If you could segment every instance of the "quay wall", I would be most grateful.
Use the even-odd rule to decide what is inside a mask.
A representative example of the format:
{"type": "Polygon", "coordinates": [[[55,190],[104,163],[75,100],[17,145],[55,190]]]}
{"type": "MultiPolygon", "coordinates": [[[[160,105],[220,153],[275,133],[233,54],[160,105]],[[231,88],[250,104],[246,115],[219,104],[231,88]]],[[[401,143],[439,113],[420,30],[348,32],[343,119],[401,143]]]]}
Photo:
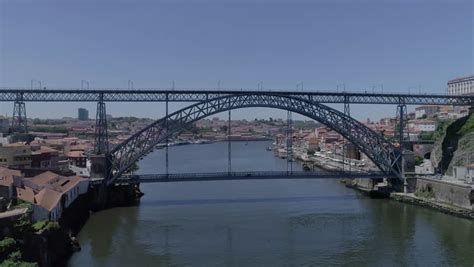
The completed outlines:
{"type": "Polygon", "coordinates": [[[428,194],[436,201],[450,205],[472,210],[474,210],[474,191],[472,186],[467,184],[461,184],[453,183],[445,181],[418,177],[410,180],[416,180],[413,193],[416,195],[418,195],[423,192],[428,194]]]}

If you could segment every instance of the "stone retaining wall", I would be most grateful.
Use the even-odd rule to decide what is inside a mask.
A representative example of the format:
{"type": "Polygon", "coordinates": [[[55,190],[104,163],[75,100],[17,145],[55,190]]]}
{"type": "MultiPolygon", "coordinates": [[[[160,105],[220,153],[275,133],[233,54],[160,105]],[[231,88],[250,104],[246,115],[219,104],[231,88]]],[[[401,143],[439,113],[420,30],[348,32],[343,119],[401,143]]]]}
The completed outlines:
{"type": "Polygon", "coordinates": [[[451,205],[460,207],[472,210],[474,210],[474,191],[471,185],[457,184],[444,181],[436,180],[425,178],[416,178],[415,192],[427,191],[431,191],[433,195],[435,200],[451,205]]]}

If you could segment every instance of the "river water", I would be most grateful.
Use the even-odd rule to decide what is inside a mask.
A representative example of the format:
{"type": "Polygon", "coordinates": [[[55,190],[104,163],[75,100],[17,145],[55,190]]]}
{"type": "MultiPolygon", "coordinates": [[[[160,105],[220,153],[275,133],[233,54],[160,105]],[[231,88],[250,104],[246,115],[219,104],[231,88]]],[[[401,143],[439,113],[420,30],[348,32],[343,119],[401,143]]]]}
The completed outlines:
{"type": "MultiPolygon", "coordinates": [[[[371,199],[345,187],[335,180],[317,180],[302,179],[294,180],[226,181],[144,184],[140,186],[145,194],[139,206],[106,210],[92,215],[78,236],[83,250],[74,254],[69,266],[329,266],[333,265],[366,266],[474,266],[474,222],[418,207],[387,200],[371,199]]],[[[179,146],[169,148],[170,172],[206,172],[227,170],[227,143],[179,146]]],[[[232,142],[232,169],[236,171],[265,170],[287,170],[286,161],[275,157],[265,149],[271,142],[232,142]]],[[[156,150],[139,163],[141,173],[160,173],[165,169],[165,150],[156,150]]],[[[294,162],[294,170],[300,170],[302,166],[294,162]]]]}

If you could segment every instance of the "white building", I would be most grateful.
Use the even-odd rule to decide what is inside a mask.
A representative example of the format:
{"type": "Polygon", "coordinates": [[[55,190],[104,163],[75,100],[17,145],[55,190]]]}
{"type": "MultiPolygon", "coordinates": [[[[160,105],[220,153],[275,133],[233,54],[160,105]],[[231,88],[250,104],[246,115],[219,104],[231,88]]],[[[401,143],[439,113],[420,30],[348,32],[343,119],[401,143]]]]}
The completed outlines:
{"type": "Polygon", "coordinates": [[[470,183],[474,183],[474,164],[472,164],[467,166],[467,171],[466,180],[470,183]]]}
{"type": "Polygon", "coordinates": [[[408,126],[410,129],[411,130],[415,132],[432,132],[436,130],[436,122],[431,120],[413,120],[408,122],[408,126]]]}
{"type": "Polygon", "coordinates": [[[424,159],[422,164],[418,166],[415,166],[415,173],[418,174],[432,174],[434,173],[434,169],[430,160],[424,159]]]}
{"type": "Polygon", "coordinates": [[[67,208],[76,200],[78,196],[87,192],[89,183],[88,179],[85,179],[78,176],[72,176],[66,177],[47,171],[31,178],[26,178],[22,181],[25,188],[25,192],[22,192],[25,201],[28,201],[34,204],[33,217],[33,221],[44,220],[51,220],[55,221],[61,218],[62,211],[67,208]],[[32,200],[32,193],[35,194],[32,200]],[[31,194],[28,190],[32,190],[31,194]]]}
{"type": "Polygon", "coordinates": [[[452,177],[453,179],[463,181],[469,183],[473,183],[474,181],[474,164],[470,164],[472,165],[464,166],[454,166],[453,169],[452,177]]]}
{"type": "Polygon", "coordinates": [[[471,76],[458,78],[448,81],[447,86],[448,84],[448,95],[474,95],[474,75],[471,76]]]}

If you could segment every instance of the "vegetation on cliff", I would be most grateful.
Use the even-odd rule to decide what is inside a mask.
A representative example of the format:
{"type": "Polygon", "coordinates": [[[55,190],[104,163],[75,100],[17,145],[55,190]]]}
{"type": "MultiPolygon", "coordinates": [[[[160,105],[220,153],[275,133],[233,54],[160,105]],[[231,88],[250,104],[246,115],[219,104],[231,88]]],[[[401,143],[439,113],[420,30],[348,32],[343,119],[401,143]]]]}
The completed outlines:
{"type": "Polygon", "coordinates": [[[435,135],[438,139],[431,154],[431,158],[433,165],[440,173],[445,174],[452,175],[452,166],[462,166],[468,164],[474,160],[470,155],[474,154],[474,114],[471,115],[461,118],[450,123],[445,123],[441,125],[435,135]]]}
{"type": "Polygon", "coordinates": [[[474,114],[471,114],[471,115],[467,117],[467,119],[464,124],[458,132],[458,133],[460,136],[464,136],[469,133],[474,132],[474,114]]]}
{"type": "MultiPolygon", "coordinates": [[[[7,266],[38,266],[38,262],[43,266],[63,266],[66,262],[72,252],[71,245],[71,240],[68,235],[57,222],[47,221],[39,221],[34,224],[31,220],[31,211],[9,224],[4,225],[3,231],[6,235],[0,235],[0,267],[7,266]]],[[[26,207],[28,203],[19,203],[18,205],[26,207]]]]}
{"type": "Polygon", "coordinates": [[[22,266],[22,267],[39,266],[35,263],[27,262],[23,256],[22,251],[22,247],[23,237],[29,230],[29,221],[25,216],[14,223],[12,231],[12,236],[4,237],[0,242],[0,267],[9,266],[22,266]]]}

